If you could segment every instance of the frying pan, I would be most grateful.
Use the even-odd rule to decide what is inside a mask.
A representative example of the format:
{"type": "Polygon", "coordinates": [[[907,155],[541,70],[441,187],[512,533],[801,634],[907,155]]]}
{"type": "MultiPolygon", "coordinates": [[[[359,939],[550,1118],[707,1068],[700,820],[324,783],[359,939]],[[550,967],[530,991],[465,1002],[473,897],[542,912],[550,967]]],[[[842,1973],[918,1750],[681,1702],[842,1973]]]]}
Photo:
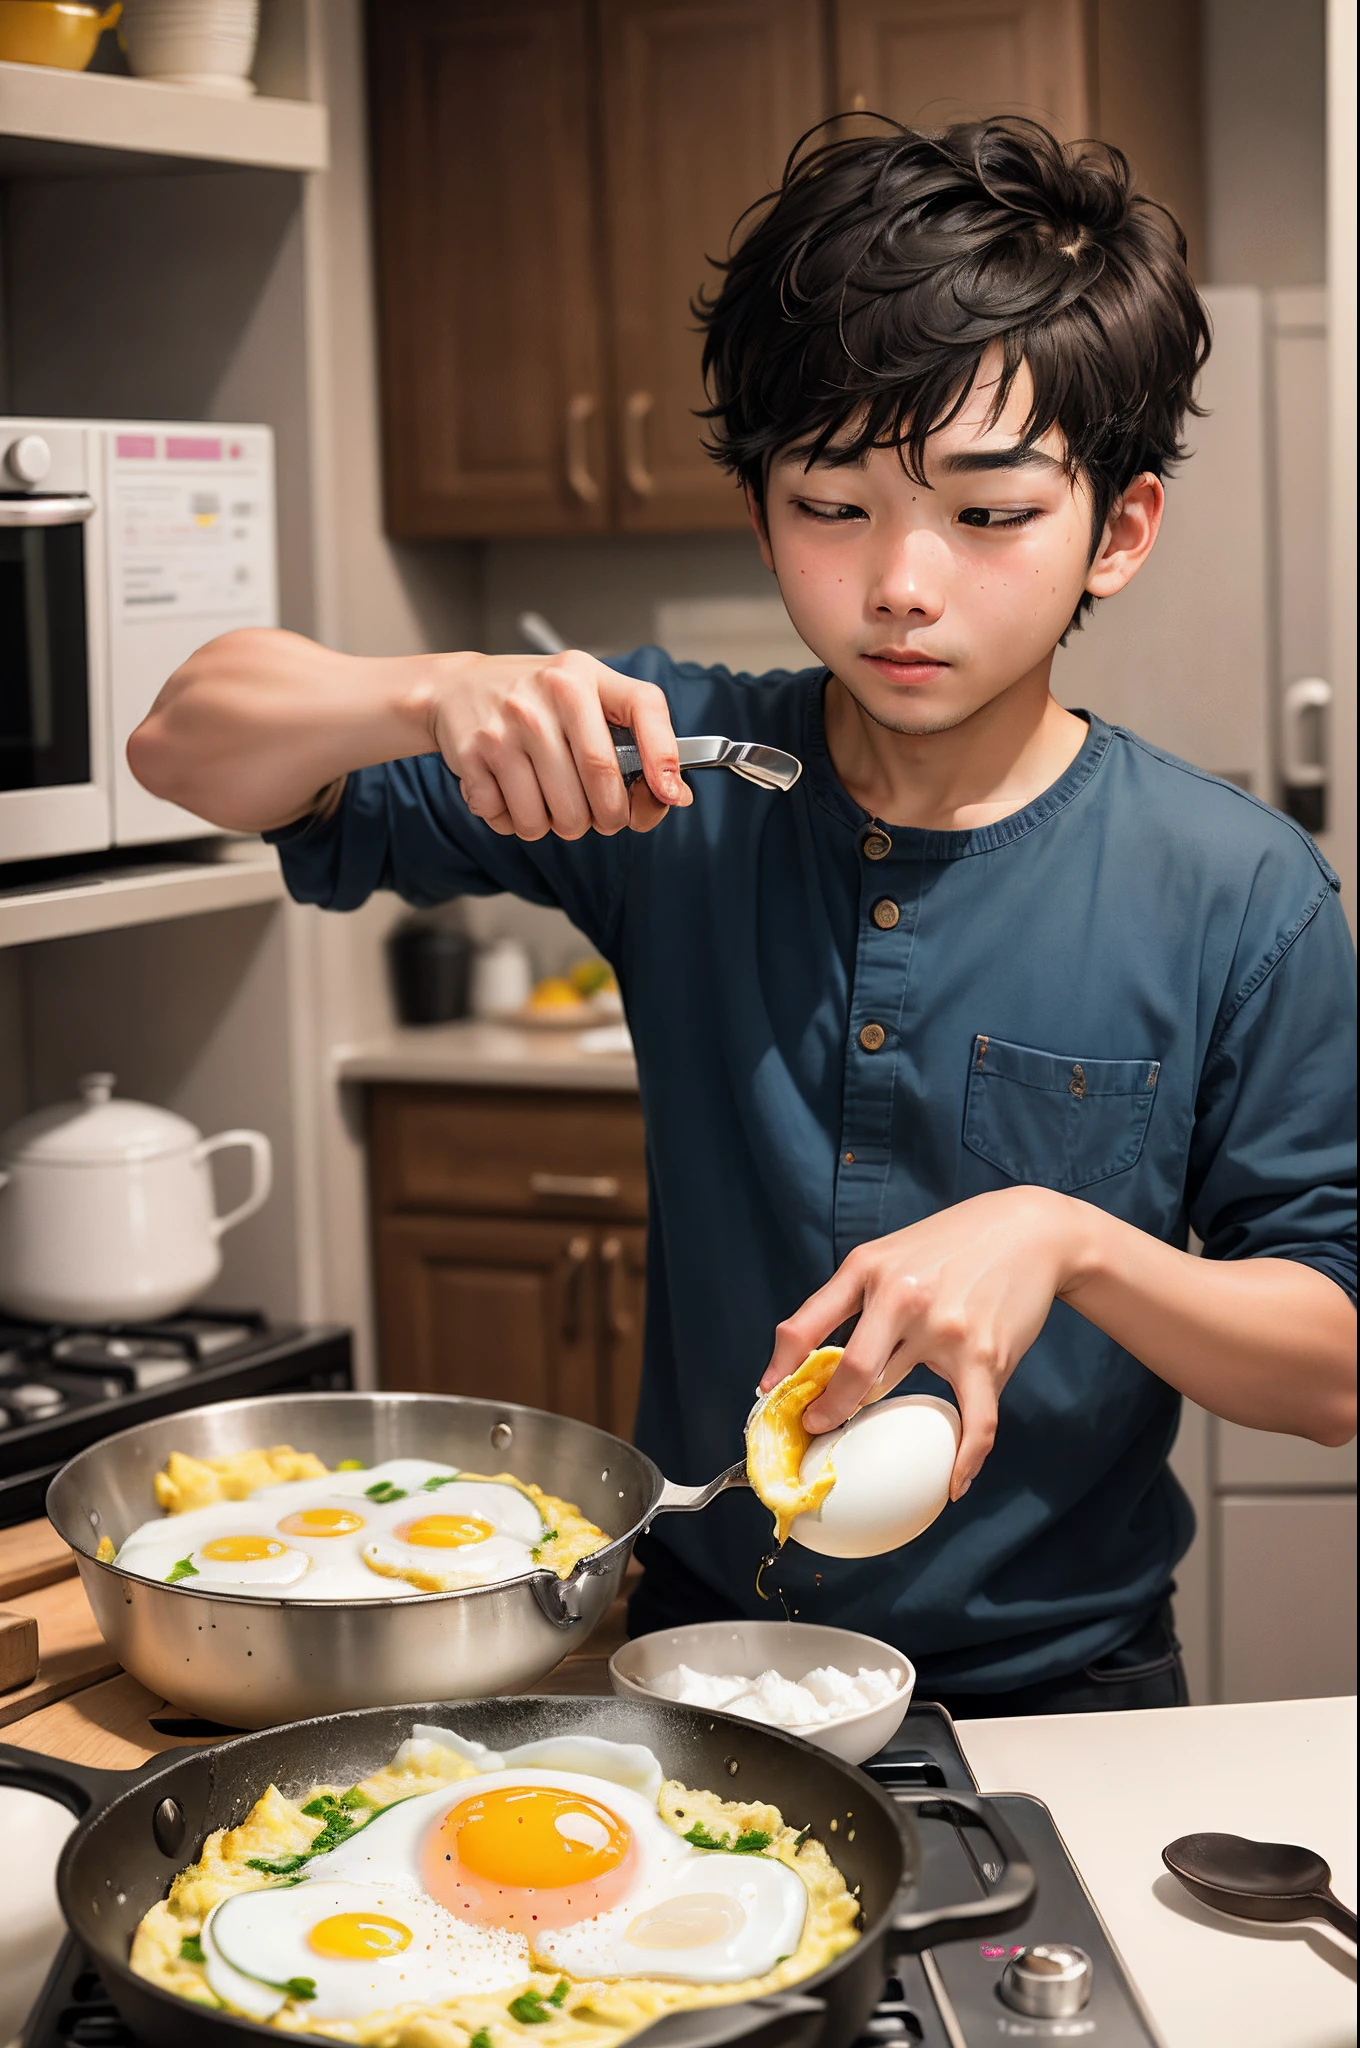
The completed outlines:
{"type": "Polygon", "coordinates": [[[1035,1878],[1015,1837],[985,1799],[959,1793],[910,1793],[891,1801],[868,1777],[799,1739],[737,1718],[657,1701],[524,1697],[361,1711],[321,1717],[158,1758],[130,1775],[100,1770],[0,1745],[0,1783],[55,1797],[82,1818],[60,1858],[56,1882],[64,1919],[90,1955],[123,2019],[149,2048],[224,2048],[253,2040],[278,2043],[280,2029],[186,2003],[133,1974],[126,1963],[133,1931],[179,1870],[195,1861],[209,1832],[238,1824],[271,1782],[294,1797],[322,1780],[348,1786],[388,1762],[415,1722],[448,1726],[495,1749],[578,1731],[650,1747],[668,1776],[733,1798],[774,1802],[791,1824],[812,1828],[861,1900],[864,1930],[857,1945],[791,1990],[761,2000],[668,2015],[635,2038],[653,2048],[711,2048],[741,2040],[762,2048],[849,2048],[878,2000],[893,1957],[954,1938],[1007,1929],[1023,1918],[1035,1893],[1035,1878]],[[925,1836],[957,1830],[990,1838],[991,1848],[971,1864],[989,1875],[928,1882],[940,1861],[925,1836]]]}
{"type": "Polygon", "coordinates": [[[259,1728],[328,1713],[430,1699],[514,1692],[534,1685],[582,1642],[618,1595],[635,1536],[660,1512],[699,1510],[728,1485],[744,1484],[744,1468],[734,1467],[704,1486],[673,1485],[641,1451],[591,1424],[509,1403],[469,1397],[380,1392],[262,1395],[160,1417],[101,1440],[68,1461],[46,1495],[49,1519],[72,1549],[99,1630],[120,1664],[157,1695],[229,1728],[259,1728]],[[486,1587],[389,1599],[326,1601],[254,1597],[191,1581],[163,1585],[97,1559],[103,1535],[117,1545],[156,1513],[153,1478],[174,1449],[202,1459],[283,1443],[317,1452],[329,1467],[354,1457],[366,1466],[401,1455],[440,1459],[468,1470],[511,1473],[577,1503],[612,1540],[562,1579],[546,1568],[486,1587]]]}

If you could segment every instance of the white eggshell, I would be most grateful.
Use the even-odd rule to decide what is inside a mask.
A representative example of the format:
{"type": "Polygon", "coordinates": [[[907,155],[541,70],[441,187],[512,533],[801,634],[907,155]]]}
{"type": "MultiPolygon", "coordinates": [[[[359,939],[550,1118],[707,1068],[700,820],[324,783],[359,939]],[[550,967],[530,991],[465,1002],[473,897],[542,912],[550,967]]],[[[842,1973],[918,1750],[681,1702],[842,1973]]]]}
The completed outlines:
{"type": "Polygon", "coordinates": [[[802,1481],[814,1479],[829,1459],[835,1466],[836,1483],[816,1513],[800,1515],[792,1525],[791,1538],[821,1555],[850,1559],[885,1554],[911,1541],[933,1522],[947,1503],[950,1479],[961,1434],[959,1414],[950,1402],[930,1395],[911,1395],[867,1406],[840,1429],[817,1438],[806,1451],[799,1470],[802,1481]]]}

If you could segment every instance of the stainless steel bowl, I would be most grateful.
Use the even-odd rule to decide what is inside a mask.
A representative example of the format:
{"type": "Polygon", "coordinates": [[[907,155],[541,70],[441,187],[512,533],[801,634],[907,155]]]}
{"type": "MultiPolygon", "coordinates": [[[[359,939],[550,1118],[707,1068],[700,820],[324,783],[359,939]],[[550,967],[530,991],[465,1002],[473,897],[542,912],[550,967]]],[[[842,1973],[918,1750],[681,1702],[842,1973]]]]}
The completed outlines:
{"type": "Polygon", "coordinates": [[[100,1632],[122,1665],[154,1693],[210,1720],[250,1730],[350,1709],[494,1695],[526,1688],[582,1644],[618,1593],[633,1540],[658,1511],[699,1509],[727,1485],[742,1483],[738,1467],[700,1488],[674,1487],[638,1449],[590,1425],[513,1404],[478,1399],[394,1393],[280,1395],[240,1400],[166,1416],[110,1437],[76,1456],[57,1474],[47,1494],[48,1517],[73,1551],[100,1632]],[[613,1540],[564,1579],[542,1569],[488,1588],[352,1602],[269,1599],[155,1583],[97,1559],[94,1553],[105,1535],[117,1546],[156,1512],[152,1480],[173,1450],[206,1459],[282,1443],[315,1452],[330,1467],[349,1457],[370,1465],[397,1456],[422,1456],[480,1472],[507,1471],[574,1502],[613,1540]]]}

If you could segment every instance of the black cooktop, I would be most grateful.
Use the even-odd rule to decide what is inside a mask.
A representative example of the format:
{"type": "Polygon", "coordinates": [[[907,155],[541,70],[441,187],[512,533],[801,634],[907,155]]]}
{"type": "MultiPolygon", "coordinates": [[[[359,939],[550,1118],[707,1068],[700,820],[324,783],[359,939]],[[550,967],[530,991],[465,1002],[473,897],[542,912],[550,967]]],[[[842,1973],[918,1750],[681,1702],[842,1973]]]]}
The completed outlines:
{"type": "MultiPolygon", "coordinates": [[[[1038,1894],[1025,1924],[1001,1936],[950,1943],[903,1961],[855,2048],[970,2048],[972,2044],[1081,2043],[1083,2048],[1156,2048],[1156,2037],[1083,1883],[1044,1804],[1024,1795],[1002,1795],[996,1800],[1038,1874],[1038,1894]],[[1089,1961],[1089,1998],[1076,2015],[1052,2020],[1025,2016],[1006,2005],[1001,1994],[1003,1973],[1022,1950],[1040,1945],[1079,1950],[1089,1961]]],[[[21,2036],[22,2048],[141,2048],[136,2037],[124,2024],[82,1949],[67,1941],[21,2036]]],[[[886,1789],[977,1790],[948,1714],[928,1702],[912,1707],[892,1743],[864,1768],[886,1789]]],[[[951,1829],[921,1830],[928,1857],[953,1864],[939,1872],[940,1883],[985,1894],[988,1880],[961,1835],[951,1841],[951,1829]]]]}
{"type": "Polygon", "coordinates": [[[213,1402],[280,1392],[342,1390],[352,1386],[350,1331],[340,1327],[275,1324],[256,1311],[197,1309],[151,1324],[79,1328],[0,1321],[0,1528],[42,1515],[47,1485],[68,1458],[106,1436],[152,1418],[213,1402]]]}

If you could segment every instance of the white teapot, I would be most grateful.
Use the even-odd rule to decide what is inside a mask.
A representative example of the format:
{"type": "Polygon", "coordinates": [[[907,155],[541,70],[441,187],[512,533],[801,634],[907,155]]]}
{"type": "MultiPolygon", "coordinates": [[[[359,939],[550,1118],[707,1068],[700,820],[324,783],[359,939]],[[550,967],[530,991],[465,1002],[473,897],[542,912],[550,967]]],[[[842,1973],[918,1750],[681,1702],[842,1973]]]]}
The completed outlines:
{"type": "Polygon", "coordinates": [[[78,1082],[80,1099],[30,1114],[0,1136],[0,1307],[34,1320],[79,1323],[144,1321],[174,1313],[201,1295],[221,1271],[221,1235],[262,1207],[272,1185],[272,1151],[266,1136],[239,1128],[205,1139],[194,1125],[173,1112],[113,1096],[114,1075],[94,1072],[78,1082]],[[236,1208],[218,1216],[208,1161],[213,1154],[237,1145],[250,1149],[252,1169],[250,1193],[236,1208]]]}

